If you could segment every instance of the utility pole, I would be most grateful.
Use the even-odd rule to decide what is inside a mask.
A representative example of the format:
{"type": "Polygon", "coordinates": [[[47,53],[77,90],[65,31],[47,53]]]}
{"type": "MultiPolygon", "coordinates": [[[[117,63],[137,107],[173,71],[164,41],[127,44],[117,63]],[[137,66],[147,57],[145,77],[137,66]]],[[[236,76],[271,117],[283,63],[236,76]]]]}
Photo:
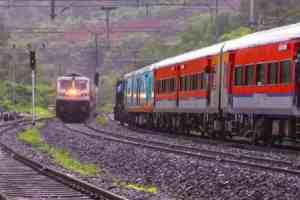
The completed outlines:
{"type": "Polygon", "coordinates": [[[106,36],[107,46],[109,49],[110,45],[110,12],[113,10],[117,9],[117,7],[113,7],[105,6],[101,8],[103,9],[102,10],[106,11],[105,12],[106,20],[106,36]]]}
{"type": "Polygon", "coordinates": [[[30,65],[32,72],[32,124],[35,125],[35,103],[36,105],[35,98],[36,98],[35,95],[36,95],[35,92],[35,88],[36,82],[35,78],[36,74],[36,55],[35,51],[31,50],[30,51],[30,65]]]}
{"type": "Polygon", "coordinates": [[[150,6],[147,2],[145,5],[146,9],[146,16],[149,17],[151,15],[150,10],[150,6]]]}
{"type": "Polygon", "coordinates": [[[96,64],[94,72],[95,76],[94,83],[96,87],[95,90],[95,102],[97,108],[98,101],[99,85],[99,73],[97,71],[99,64],[99,57],[98,53],[99,55],[98,48],[98,33],[95,33],[95,40],[96,56],[96,64]]]}
{"type": "Polygon", "coordinates": [[[255,22],[254,10],[255,8],[255,2],[254,1],[256,0],[250,0],[250,10],[249,14],[250,12],[249,17],[249,21],[251,28],[254,28],[255,22]]]}
{"type": "Polygon", "coordinates": [[[218,43],[219,35],[219,31],[218,27],[219,29],[218,25],[219,26],[218,16],[219,12],[218,14],[219,10],[219,0],[214,0],[216,1],[215,4],[216,8],[215,9],[215,42],[218,43]]]}
{"type": "Polygon", "coordinates": [[[16,101],[16,58],[13,57],[12,60],[13,60],[12,64],[11,68],[12,66],[12,100],[15,105],[16,101]]]}
{"type": "Polygon", "coordinates": [[[95,46],[96,50],[95,48],[96,56],[96,60],[95,71],[96,73],[99,64],[98,55],[99,57],[98,52],[99,54],[98,49],[98,33],[95,33],[95,46]]]}
{"type": "Polygon", "coordinates": [[[62,64],[59,64],[58,69],[58,76],[62,76],[63,74],[62,64]]]}
{"type": "Polygon", "coordinates": [[[51,0],[51,15],[50,13],[51,20],[54,20],[56,16],[55,11],[55,0],[51,0]]]}

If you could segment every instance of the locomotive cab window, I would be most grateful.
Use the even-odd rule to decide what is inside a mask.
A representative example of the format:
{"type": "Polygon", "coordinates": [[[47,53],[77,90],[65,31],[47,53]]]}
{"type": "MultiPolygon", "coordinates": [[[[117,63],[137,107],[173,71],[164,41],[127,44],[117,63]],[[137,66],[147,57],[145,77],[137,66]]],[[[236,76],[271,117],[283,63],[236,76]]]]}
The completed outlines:
{"type": "Polygon", "coordinates": [[[291,64],[291,62],[289,61],[284,61],[280,63],[280,83],[289,83],[290,81],[290,76],[291,68],[290,70],[291,64]]]}
{"type": "Polygon", "coordinates": [[[61,80],[60,83],[60,88],[63,89],[67,90],[68,89],[72,88],[72,81],[70,80],[61,80]]]}
{"type": "Polygon", "coordinates": [[[265,66],[262,64],[258,64],[256,70],[256,83],[257,85],[261,85],[265,83],[265,66]]]}
{"type": "Polygon", "coordinates": [[[243,79],[243,68],[241,67],[239,67],[235,69],[235,85],[242,85],[243,79]]]}
{"type": "Polygon", "coordinates": [[[75,83],[75,88],[82,90],[87,90],[87,87],[88,85],[86,80],[76,80],[75,83]]]}

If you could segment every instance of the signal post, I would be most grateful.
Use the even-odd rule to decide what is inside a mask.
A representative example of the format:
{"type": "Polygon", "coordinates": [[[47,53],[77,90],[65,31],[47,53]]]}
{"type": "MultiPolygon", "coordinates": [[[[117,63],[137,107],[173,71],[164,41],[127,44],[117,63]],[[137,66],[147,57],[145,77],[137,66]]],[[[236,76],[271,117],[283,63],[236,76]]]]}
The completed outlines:
{"type": "Polygon", "coordinates": [[[35,109],[35,87],[36,83],[35,83],[36,67],[36,55],[35,51],[31,50],[30,51],[30,65],[32,73],[32,124],[35,125],[36,118],[35,109]]]}

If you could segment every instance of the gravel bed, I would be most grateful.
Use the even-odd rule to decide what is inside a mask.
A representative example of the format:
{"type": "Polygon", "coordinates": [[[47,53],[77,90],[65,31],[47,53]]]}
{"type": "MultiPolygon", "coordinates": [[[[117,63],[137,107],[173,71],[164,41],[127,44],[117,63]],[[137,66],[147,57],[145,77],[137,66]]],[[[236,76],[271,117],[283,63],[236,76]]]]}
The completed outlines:
{"type": "MultiPolygon", "coordinates": [[[[54,131],[58,129],[63,129],[63,125],[59,122],[53,120],[43,131],[43,138],[50,144],[59,148],[67,149],[71,152],[72,156],[84,162],[97,164],[98,168],[104,171],[97,177],[87,177],[83,179],[102,187],[106,188],[114,192],[134,200],[156,200],[160,199],[165,200],[181,199],[188,200],[226,200],[249,200],[268,199],[285,200],[290,199],[297,200],[300,195],[300,178],[294,176],[277,173],[267,172],[228,165],[217,161],[205,161],[178,155],[158,152],[144,148],[104,140],[98,141],[85,136],[70,132],[69,130],[54,131]],[[158,194],[150,194],[131,190],[121,189],[113,185],[114,179],[146,185],[152,184],[156,186],[159,190],[158,194]]],[[[0,137],[0,139],[17,150],[38,161],[49,166],[55,166],[45,155],[32,151],[30,147],[21,143],[16,140],[15,133],[11,132],[0,137]]]]}
{"type": "Polygon", "coordinates": [[[150,133],[143,133],[135,131],[119,125],[116,121],[109,121],[108,126],[101,126],[95,122],[91,122],[90,125],[95,128],[110,131],[121,133],[130,136],[143,139],[148,140],[163,142],[174,144],[187,146],[201,149],[205,149],[213,151],[221,151],[227,153],[231,153],[239,155],[244,155],[262,157],[266,158],[292,162],[297,166],[300,162],[300,153],[291,152],[291,153],[277,151],[267,150],[247,149],[236,147],[230,146],[225,144],[215,143],[205,143],[205,139],[197,138],[193,137],[189,138],[188,137],[169,134],[163,133],[154,134],[150,133]]]}

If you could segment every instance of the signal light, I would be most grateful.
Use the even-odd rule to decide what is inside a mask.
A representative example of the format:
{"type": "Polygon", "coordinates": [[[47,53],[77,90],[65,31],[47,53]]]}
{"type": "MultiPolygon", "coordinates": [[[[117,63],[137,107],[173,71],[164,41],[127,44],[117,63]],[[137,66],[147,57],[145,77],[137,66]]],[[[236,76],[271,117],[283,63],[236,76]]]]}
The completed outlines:
{"type": "Polygon", "coordinates": [[[99,74],[97,71],[94,78],[94,83],[97,87],[99,84],[99,74]]]}
{"type": "Polygon", "coordinates": [[[30,51],[30,66],[32,70],[35,70],[36,66],[36,58],[35,51],[30,51]]]}

